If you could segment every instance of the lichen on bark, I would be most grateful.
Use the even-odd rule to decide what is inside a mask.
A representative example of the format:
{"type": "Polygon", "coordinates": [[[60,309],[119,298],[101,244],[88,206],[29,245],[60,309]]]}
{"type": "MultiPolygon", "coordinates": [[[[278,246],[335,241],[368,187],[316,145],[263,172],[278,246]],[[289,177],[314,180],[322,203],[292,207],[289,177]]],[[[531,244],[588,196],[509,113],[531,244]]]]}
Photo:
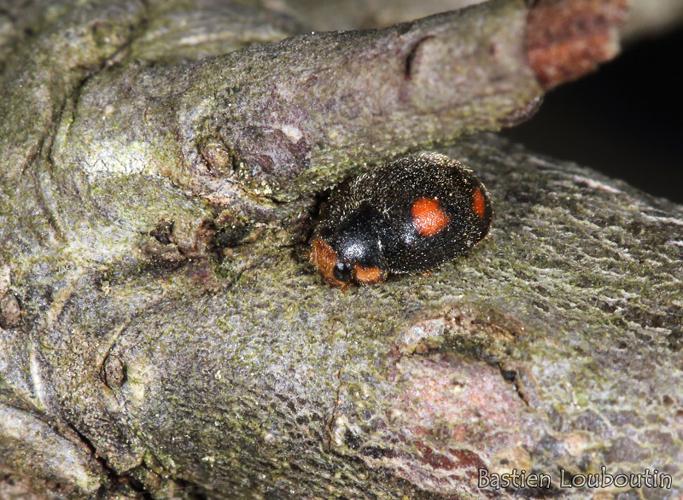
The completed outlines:
{"type": "Polygon", "coordinates": [[[527,8],[522,1],[501,1],[377,31],[283,37],[303,29],[298,22],[254,2],[198,2],[183,2],[59,2],[5,60],[0,141],[0,414],[0,471],[36,481],[32,487],[68,495],[191,496],[374,497],[486,494],[475,486],[478,467],[496,471],[525,468],[551,473],[593,471],[601,465],[632,472],[653,466],[672,474],[681,492],[681,253],[683,209],[575,165],[543,158],[488,134],[462,138],[465,132],[498,128],[525,117],[543,94],[537,71],[527,63],[527,8]],[[475,169],[493,195],[497,215],[491,237],[471,254],[423,276],[410,276],[342,293],[326,286],[307,261],[307,241],[321,195],[340,179],[412,150],[460,138],[456,145],[438,149],[475,169]],[[61,47],[60,56],[45,57],[50,46],[61,47]],[[468,99],[448,86],[455,80],[468,99]]]}

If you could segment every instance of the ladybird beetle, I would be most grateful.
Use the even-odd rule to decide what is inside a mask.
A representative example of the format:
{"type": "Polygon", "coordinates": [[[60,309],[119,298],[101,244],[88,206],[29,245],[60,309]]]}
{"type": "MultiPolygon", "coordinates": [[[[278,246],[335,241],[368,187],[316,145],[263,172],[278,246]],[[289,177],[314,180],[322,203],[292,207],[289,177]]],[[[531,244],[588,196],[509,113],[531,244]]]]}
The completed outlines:
{"type": "Polygon", "coordinates": [[[434,153],[423,153],[402,158],[379,169],[359,176],[343,183],[333,191],[327,204],[321,211],[321,217],[312,237],[310,259],[329,284],[345,288],[351,283],[372,284],[385,280],[388,275],[428,270],[457,256],[464,254],[487,235],[492,217],[492,208],[489,196],[482,182],[468,168],[446,156],[434,153]]]}

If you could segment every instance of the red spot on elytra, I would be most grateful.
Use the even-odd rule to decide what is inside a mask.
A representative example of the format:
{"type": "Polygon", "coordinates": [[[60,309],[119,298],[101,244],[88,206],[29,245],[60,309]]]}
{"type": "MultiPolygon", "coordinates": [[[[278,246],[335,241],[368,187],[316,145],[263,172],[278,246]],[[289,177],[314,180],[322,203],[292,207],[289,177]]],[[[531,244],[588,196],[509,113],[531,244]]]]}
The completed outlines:
{"type": "Polygon", "coordinates": [[[450,219],[441,207],[440,203],[437,199],[429,198],[419,198],[412,204],[411,211],[412,221],[414,226],[419,234],[424,237],[431,237],[437,234],[445,228],[448,224],[450,219]]]}
{"type": "Polygon", "coordinates": [[[486,200],[483,193],[480,188],[476,188],[473,193],[472,198],[472,208],[475,213],[480,219],[484,219],[486,208],[486,200]]]}

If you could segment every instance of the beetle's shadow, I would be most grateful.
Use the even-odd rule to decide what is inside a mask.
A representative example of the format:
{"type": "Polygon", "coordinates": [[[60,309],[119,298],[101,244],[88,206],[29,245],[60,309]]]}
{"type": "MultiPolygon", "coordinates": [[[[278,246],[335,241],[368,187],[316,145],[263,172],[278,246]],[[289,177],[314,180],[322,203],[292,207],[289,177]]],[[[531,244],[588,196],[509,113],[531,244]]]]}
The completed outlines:
{"type": "Polygon", "coordinates": [[[328,188],[316,194],[308,208],[295,222],[292,228],[292,257],[298,264],[309,264],[310,246],[310,242],[312,238],[321,213],[327,204],[333,188],[328,188]]]}

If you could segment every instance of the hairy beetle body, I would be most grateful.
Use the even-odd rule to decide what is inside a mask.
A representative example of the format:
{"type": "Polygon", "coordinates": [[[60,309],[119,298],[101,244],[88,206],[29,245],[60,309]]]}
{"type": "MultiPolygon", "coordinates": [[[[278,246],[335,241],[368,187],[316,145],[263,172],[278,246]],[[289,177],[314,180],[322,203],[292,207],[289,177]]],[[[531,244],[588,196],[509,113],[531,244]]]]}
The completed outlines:
{"type": "Polygon", "coordinates": [[[332,193],[312,239],[311,259],[326,280],[332,285],[344,287],[351,283],[370,284],[382,281],[389,275],[428,270],[467,252],[487,235],[492,217],[492,209],[489,196],[483,184],[473,173],[458,162],[440,154],[425,153],[402,158],[379,169],[359,176],[343,183],[332,193]]]}

